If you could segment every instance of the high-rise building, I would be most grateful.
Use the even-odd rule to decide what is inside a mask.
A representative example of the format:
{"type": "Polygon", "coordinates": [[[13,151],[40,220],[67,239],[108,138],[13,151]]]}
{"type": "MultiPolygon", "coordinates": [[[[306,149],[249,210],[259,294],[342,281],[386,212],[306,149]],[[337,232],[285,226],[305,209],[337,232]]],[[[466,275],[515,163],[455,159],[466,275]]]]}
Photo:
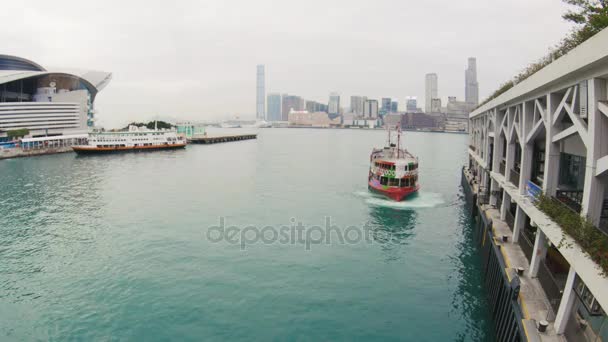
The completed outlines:
{"type": "Polygon", "coordinates": [[[392,101],[391,104],[391,108],[390,112],[393,113],[397,113],[398,111],[398,102],[396,101],[392,101]]]}
{"type": "Polygon", "coordinates": [[[304,101],[302,97],[286,94],[282,94],[282,110],[281,121],[288,121],[290,111],[300,111],[304,110],[304,101]]]}
{"type": "Polygon", "coordinates": [[[336,115],[340,114],[340,96],[339,94],[334,92],[330,94],[328,108],[328,114],[332,115],[336,115]]]}
{"type": "Polygon", "coordinates": [[[350,111],[356,115],[363,115],[365,101],[367,100],[367,97],[363,96],[351,96],[350,103],[350,111]]]}
{"type": "Polygon", "coordinates": [[[468,67],[465,71],[465,101],[472,106],[477,106],[479,103],[479,92],[477,78],[476,58],[470,57],[468,60],[468,67]]]}
{"type": "Polygon", "coordinates": [[[266,98],[265,91],[265,65],[257,65],[257,71],[256,94],[256,118],[259,120],[265,120],[265,96],[266,98]]]}
{"type": "Polygon", "coordinates": [[[426,75],[425,86],[425,112],[431,112],[432,98],[438,98],[438,77],[436,73],[431,73],[426,75]]]}
{"type": "Polygon", "coordinates": [[[415,112],[418,110],[417,103],[417,98],[412,96],[413,97],[408,97],[406,100],[406,111],[409,112],[415,112]]]}
{"type": "Polygon", "coordinates": [[[320,112],[328,112],[328,105],[314,101],[306,101],[305,110],[311,113],[320,112]]]}
{"type": "Polygon", "coordinates": [[[392,102],[391,98],[382,98],[381,101],[381,109],[386,113],[390,112],[391,110],[391,102],[392,102]]]}
{"type": "Polygon", "coordinates": [[[367,118],[377,118],[378,116],[378,101],[376,100],[366,100],[364,105],[364,109],[363,116],[367,118]]]}
{"type": "Polygon", "coordinates": [[[278,93],[269,93],[267,97],[267,121],[282,121],[282,116],[281,95],[278,93]]]}

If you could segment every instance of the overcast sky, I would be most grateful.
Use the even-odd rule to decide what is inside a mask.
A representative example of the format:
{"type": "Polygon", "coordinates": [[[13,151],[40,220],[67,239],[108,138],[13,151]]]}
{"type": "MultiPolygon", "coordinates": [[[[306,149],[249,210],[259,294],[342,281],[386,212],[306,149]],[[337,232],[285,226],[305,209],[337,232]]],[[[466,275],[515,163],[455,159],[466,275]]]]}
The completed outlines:
{"type": "Polygon", "coordinates": [[[439,93],[442,98],[453,95],[464,98],[464,73],[468,56],[477,57],[481,99],[485,97],[529,63],[543,56],[551,45],[555,45],[572,27],[560,18],[566,7],[560,0],[437,0],[433,1],[385,0],[334,0],[271,1],[267,0],[149,1],[4,1],[0,13],[0,40],[3,53],[28,58],[46,67],[69,67],[113,72],[113,80],[97,97],[98,120],[107,127],[119,126],[129,121],[171,117],[181,119],[204,120],[234,117],[253,118],[255,114],[255,65],[266,64],[267,92],[285,92],[326,103],[330,92],[337,91],[342,95],[342,107],[348,107],[350,95],[363,95],[374,98],[393,97],[402,105],[407,96],[417,96],[421,108],[424,104],[424,74],[435,71],[439,77],[439,93]]]}

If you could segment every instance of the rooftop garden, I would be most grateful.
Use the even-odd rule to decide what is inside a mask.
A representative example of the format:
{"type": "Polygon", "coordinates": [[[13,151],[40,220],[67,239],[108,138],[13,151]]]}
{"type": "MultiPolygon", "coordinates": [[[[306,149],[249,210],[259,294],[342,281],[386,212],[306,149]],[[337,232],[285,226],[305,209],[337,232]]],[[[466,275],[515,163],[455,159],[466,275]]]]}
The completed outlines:
{"type": "Polygon", "coordinates": [[[529,65],[520,73],[510,80],[500,85],[500,87],[479,105],[481,106],[499,96],[537,72],[557,59],[565,55],[579,45],[607,27],[608,27],[608,0],[561,0],[572,6],[572,9],[565,13],[562,17],[575,25],[571,32],[558,44],[550,49],[548,54],[537,61],[529,65]]]}

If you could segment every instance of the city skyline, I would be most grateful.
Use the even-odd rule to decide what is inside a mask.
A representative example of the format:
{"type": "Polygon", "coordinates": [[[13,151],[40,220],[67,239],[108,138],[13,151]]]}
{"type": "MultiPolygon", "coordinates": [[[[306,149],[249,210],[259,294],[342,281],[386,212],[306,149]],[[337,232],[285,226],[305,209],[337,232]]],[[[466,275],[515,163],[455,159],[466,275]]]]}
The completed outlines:
{"type": "Polygon", "coordinates": [[[61,1],[53,4],[47,2],[7,3],[0,16],[7,29],[0,32],[0,38],[5,44],[4,54],[20,56],[51,66],[67,65],[82,69],[109,70],[114,76],[113,85],[96,101],[100,125],[119,128],[129,121],[168,117],[198,120],[228,119],[235,116],[255,119],[256,98],[252,91],[256,83],[251,71],[258,64],[266,64],[266,92],[289,92],[320,102],[326,102],[329,91],[338,90],[344,103],[351,95],[364,94],[372,98],[393,97],[402,104],[406,96],[418,95],[420,107],[424,108],[424,74],[435,71],[441,78],[441,94],[464,98],[463,75],[467,57],[476,56],[479,63],[480,101],[529,64],[542,56],[570,30],[571,26],[560,18],[567,5],[548,0],[530,2],[518,0],[494,6],[482,1],[427,3],[411,3],[390,2],[375,4],[355,0],[346,6],[328,6],[315,0],[302,5],[300,14],[311,19],[310,25],[292,25],[289,19],[294,7],[288,2],[279,4],[270,1],[225,3],[211,0],[203,5],[196,2],[183,2],[176,6],[167,6],[160,3],[146,3],[146,14],[134,25],[132,18],[141,12],[141,4],[107,1],[101,8],[94,3],[61,1]],[[487,27],[474,43],[456,37],[466,37],[479,26],[487,27]],[[45,13],[53,13],[53,26],[38,19],[45,13]],[[529,15],[543,10],[547,19],[539,22],[529,15]],[[111,16],[114,25],[91,25],[90,22],[105,22],[111,16]],[[442,24],[429,24],[427,19],[431,13],[442,24]],[[501,68],[487,68],[489,61],[499,64],[501,68]],[[109,10],[114,6],[120,6],[120,12],[109,10]],[[364,21],[369,24],[364,30],[360,24],[364,21]],[[509,50],[502,49],[508,39],[509,50]],[[302,46],[317,46],[314,50],[302,46]],[[22,30],[24,21],[30,23],[22,30]],[[23,40],[23,33],[31,39],[23,40]]]}

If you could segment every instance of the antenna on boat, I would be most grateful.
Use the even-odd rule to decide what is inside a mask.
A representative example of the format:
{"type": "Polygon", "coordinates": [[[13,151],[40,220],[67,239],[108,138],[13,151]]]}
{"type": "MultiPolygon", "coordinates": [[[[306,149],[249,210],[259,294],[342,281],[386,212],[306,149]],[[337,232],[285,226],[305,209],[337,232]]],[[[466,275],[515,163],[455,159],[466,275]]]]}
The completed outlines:
{"type": "Polygon", "coordinates": [[[401,147],[401,131],[402,121],[402,117],[400,117],[399,122],[397,128],[397,159],[401,158],[400,157],[401,147]]]}

